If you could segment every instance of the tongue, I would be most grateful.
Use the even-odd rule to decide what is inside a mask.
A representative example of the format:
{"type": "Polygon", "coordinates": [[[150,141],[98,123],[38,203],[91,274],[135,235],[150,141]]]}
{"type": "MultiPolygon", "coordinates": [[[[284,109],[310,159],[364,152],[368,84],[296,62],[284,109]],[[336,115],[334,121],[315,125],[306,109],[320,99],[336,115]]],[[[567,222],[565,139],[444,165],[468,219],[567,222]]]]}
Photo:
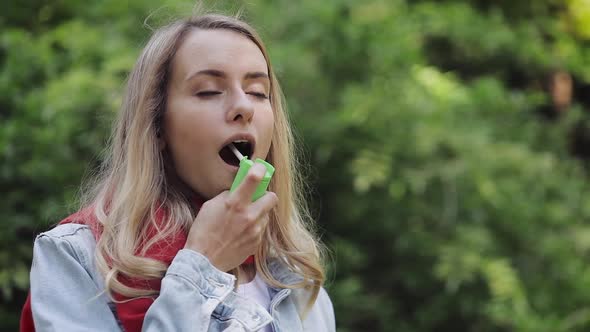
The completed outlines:
{"type": "Polygon", "coordinates": [[[228,146],[225,146],[220,152],[219,154],[222,159],[228,164],[235,166],[239,166],[239,161],[228,146]]]}

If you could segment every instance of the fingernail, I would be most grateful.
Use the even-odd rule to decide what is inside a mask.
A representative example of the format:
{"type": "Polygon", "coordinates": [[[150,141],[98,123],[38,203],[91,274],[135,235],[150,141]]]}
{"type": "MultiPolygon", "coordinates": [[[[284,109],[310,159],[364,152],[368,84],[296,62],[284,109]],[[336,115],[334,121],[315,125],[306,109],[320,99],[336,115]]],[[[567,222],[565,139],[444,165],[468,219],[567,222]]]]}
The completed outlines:
{"type": "Polygon", "coordinates": [[[263,165],[259,163],[255,163],[254,168],[255,168],[254,170],[255,174],[263,176],[266,172],[266,167],[263,165]]]}

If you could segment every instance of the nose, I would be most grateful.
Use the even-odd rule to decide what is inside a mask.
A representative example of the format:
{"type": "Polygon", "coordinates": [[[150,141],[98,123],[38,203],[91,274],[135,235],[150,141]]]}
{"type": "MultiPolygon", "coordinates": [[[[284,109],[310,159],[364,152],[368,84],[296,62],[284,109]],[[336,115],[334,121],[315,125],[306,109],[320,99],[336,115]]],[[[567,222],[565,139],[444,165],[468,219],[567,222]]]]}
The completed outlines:
{"type": "Polygon", "coordinates": [[[227,121],[230,122],[243,121],[241,122],[249,123],[254,115],[254,106],[252,102],[248,97],[246,93],[240,89],[240,91],[237,91],[234,95],[231,106],[227,113],[227,121]]]}

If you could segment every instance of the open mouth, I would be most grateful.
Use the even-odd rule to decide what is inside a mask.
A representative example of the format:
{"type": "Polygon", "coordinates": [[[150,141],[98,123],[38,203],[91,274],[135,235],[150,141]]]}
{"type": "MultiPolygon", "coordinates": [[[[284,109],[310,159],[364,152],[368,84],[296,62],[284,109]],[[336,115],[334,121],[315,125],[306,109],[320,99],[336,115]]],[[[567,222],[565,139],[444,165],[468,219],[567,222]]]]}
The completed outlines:
{"type": "MultiPolygon", "coordinates": [[[[239,161],[238,157],[234,154],[228,144],[220,150],[219,154],[223,161],[230,165],[235,166],[239,166],[239,161]]],[[[246,157],[251,158],[253,153],[253,146],[250,142],[243,140],[231,142],[238,150],[242,155],[246,157]]]]}

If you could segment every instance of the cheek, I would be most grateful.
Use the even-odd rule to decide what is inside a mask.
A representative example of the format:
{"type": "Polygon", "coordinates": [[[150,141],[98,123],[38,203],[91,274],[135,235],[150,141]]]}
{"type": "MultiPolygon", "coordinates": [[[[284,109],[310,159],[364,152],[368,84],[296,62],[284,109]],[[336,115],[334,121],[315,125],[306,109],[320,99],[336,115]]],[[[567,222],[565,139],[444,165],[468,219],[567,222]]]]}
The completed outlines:
{"type": "Polygon", "coordinates": [[[270,134],[271,138],[274,132],[274,115],[272,111],[268,113],[270,114],[269,115],[266,120],[267,121],[266,126],[266,131],[267,129],[269,136],[270,134]]]}
{"type": "Polygon", "coordinates": [[[264,117],[261,117],[260,124],[260,133],[261,135],[264,139],[265,147],[267,151],[270,147],[270,146],[274,132],[274,117],[273,112],[274,111],[270,110],[266,112],[265,111],[264,117]]]}
{"type": "Polygon", "coordinates": [[[181,164],[190,164],[199,159],[201,154],[206,152],[213,133],[211,132],[214,127],[209,120],[204,117],[202,113],[192,112],[171,112],[166,119],[165,127],[166,135],[166,143],[174,158],[177,163],[177,167],[182,167],[189,166],[181,164]]]}
{"type": "Polygon", "coordinates": [[[180,117],[171,116],[168,120],[165,129],[167,134],[168,142],[167,142],[173,150],[177,151],[182,150],[199,140],[198,133],[202,132],[197,128],[199,123],[190,118],[190,116],[187,115],[180,117]]]}
{"type": "Polygon", "coordinates": [[[264,135],[265,139],[267,136],[269,140],[272,138],[274,131],[274,114],[271,108],[270,110],[265,110],[259,120],[258,127],[260,131],[260,133],[264,135]]]}

